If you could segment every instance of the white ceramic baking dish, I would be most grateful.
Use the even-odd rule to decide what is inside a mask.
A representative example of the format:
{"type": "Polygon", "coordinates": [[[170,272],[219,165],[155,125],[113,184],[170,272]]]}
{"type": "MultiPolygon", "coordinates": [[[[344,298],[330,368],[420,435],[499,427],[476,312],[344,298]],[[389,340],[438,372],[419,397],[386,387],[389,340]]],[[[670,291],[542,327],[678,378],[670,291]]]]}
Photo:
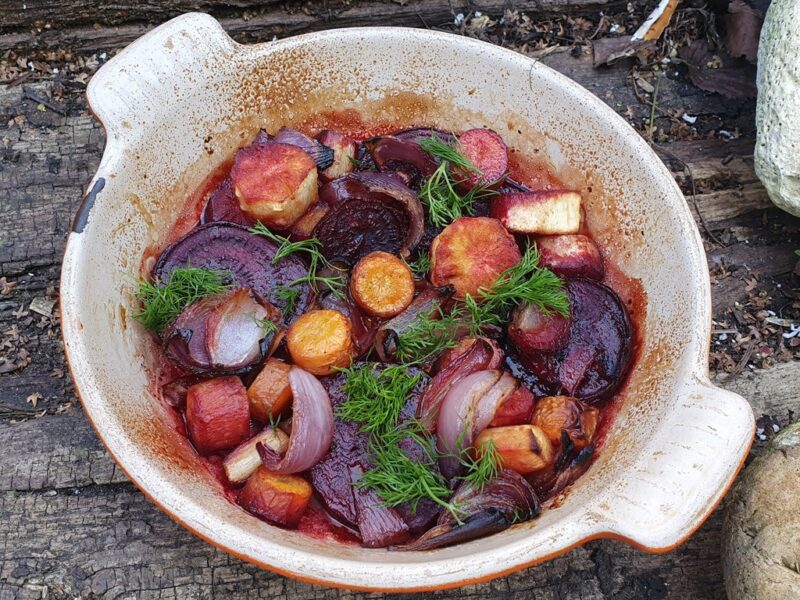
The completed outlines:
{"type": "Polygon", "coordinates": [[[494,577],[546,560],[594,538],[615,537],[652,553],[670,550],[690,536],[716,506],[738,472],[751,442],[754,420],[746,400],[709,385],[707,367],[710,320],[710,288],[702,242],[681,192],[659,159],[627,123],[585,89],[550,69],[515,52],[454,35],[412,29],[378,28],[327,31],[254,46],[237,45],[209,15],[189,14],[170,21],[135,42],[99,70],[87,88],[90,106],[107,131],[106,152],[75,219],[64,257],[61,290],[63,333],[72,374],[86,413],[111,454],[134,483],[165,512],[203,539],[250,562],[303,580],[353,588],[415,590],[451,587],[494,577]],[[228,502],[149,389],[156,358],[142,329],[128,319],[133,306],[131,277],[137,273],[144,248],[163,241],[187,195],[261,127],[274,130],[284,123],[313,129],[325,120],[361,118],[398,127],[425,124],[458,130],[482,125],[494,128],[522,155],[545,157],[562,178],[583,193],[591,233],[630,284],[618,289],[623,298],[642,307],[640,356],[619,401],[621,408],[597,460],[560,503],[535,520],[470,543],[423,553],[371,550],[325,542],[267,525],[228,502]]]}

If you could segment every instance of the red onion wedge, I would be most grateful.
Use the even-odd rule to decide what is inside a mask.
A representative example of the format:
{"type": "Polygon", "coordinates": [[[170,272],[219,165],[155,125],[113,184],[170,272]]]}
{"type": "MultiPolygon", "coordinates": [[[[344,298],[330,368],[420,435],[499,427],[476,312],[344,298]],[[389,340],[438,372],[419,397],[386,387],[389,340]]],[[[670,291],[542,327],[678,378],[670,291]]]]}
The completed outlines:
{"type": "Polygon", "coordinates": [[[437,525],[413,542],[400,548],[404,550],[428,550],[465,542],[504,530],[514,523],[534,518],[540,512],[540,503],[532,487],[521,475],[509,470],[503,470],[481,490],[464,481],[450,500],[462,511],[458,523],[449,511],[441,511],[437,525]]]}
{"type": "Polygon", "coordinates": [[[311,156],[319,170],[325,170],[333,164],[334,160],[334,151],[330,148],[317,140],[315,140],[296,130],[286,127],[281,127],[276,134],[273,141],[277,143],[287,144],[298,147],[311,156]]]}
{"type": "Polygon", "coordinates": [[[334,427],[332,407],[328,394],[317,378],[306,371],[294,366],[288,375],[293,397],[293,406],[292,429],[286,454],[282,457],[272,448],[262,443],[256,445],[262,461],[267,470],[278,473],[289,474],[305,471],[316,464],[329,450],[332,440],[334,427]]]}
{"type": "Polygon", "coordinates": [[[281,316],[275,307],[260,299],[248,289],[241,288],[202,299],[183,310],[167,330],[164,337],[164,349],[178,365],[195,374],[235,374],[245,372],[256,363],[280,340],[283,334],[278,326],[281,316]],[[276,331],[266,331],[262,323],[265,319],[275,323],[276,331]]]}
{"type": "Polygon", "coordinates": [[[517,390],[518,384],[510,374],[494,370],[484,370],[472,374],[464,378],[452,387],[443,401],[439,414],[437,428],[437,444],[440,451],[444,456],[439,461],[440,469],[443,475],[450,480],[457,476],[463,468],[459,457],[461,452],[472,446],[472,442],[491,422],[498,407],[517,390]]]}
{"type": "Polygon", "coordinates": [[[492,369],[497,369],[503,361],[503,354],[496,342],[488,338],[481,337],[475,339],[474,343],[464,352],[450,361],[447,365],[438,372],[427,387],[419,405],[417,415],[421,422],[431,430],[435,430],[439,415],[440,406],[451,388],[461,380],[477,371],[492,369]]]}

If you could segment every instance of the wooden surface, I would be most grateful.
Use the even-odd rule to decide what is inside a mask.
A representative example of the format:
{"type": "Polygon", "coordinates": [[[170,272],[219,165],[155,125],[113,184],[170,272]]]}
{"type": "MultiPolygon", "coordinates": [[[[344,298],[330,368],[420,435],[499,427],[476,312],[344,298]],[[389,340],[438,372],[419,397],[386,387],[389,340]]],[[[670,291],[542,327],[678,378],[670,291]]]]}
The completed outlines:
{"type": "MultiPolygon", "coordinates": [[[[363,598],[381,596],[344,592],[298,583],[247,565],[194,538],[150,504],[114,466],[84,418],[66,372],[56,316],[44,316],[57,293],[59,266],[71,215],[101,157],[104,135],[78,94],[49,98],[57,77],[39,76],[25,84],[0,86],[0,306],[0,378],[0,600],[52,598],[363,598]]],[[[734,320],[761,291],[778,310],[787,303],[787,290],[796,285],[794,248],[800,248],[800,222],[771,207],[752,170],[753,103],[706,95],[680,79],[664,78],[660,85],[656,124],[668,130],[684,111],[697,119],[704,134],[660,145],[659,152],[682,185],[706,240],[714,282],[715,319],[745,333],[748,324],[734,320]],[[739,139],[727,142],[719,131],[739,132],[739,139]]],[[[723,599],[719,554],[720,514],[718,510],[687,544],[667,555],[651,556],[614,541],[595,541],[552,561],[493,582],[434,595],[438,598],[635,599],[723,599]]],[[[541,60],[588,87],[641,130],[652,108],[638,99],[628,78],[630,64],[595,71],[587,48],[576,52],[556,51],[541,60]]],[[[756,413],[781,426],[800,411],[800,362],[784,362],[763,370],[747,367],[724,386],[750,398],[756,413]]],[[[46,19],[58,2],[30,2],[46,19]]],[[[13,1],[0,7],[0,25],[8,25],[13,1]]],[[[114,28],[99,28],[96,35],[125,42],[126,37],[108,37],[114,28]]],[[[27,34],[19,32],[0,37],[0,46],[27,34]]]]}

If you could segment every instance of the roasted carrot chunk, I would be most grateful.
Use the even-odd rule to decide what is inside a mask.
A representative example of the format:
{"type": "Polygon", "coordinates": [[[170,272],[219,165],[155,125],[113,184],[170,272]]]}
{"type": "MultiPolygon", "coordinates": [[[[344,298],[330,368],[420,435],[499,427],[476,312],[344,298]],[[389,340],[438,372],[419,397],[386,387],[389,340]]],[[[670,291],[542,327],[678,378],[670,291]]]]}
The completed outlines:
{"type": "Polygon", "coordinates": [[[279,359],[271,358],[265,362],[255,380],[251,384],[247,391],[251,416],[262,423],[266,423],[273,417],[281,413],[291,398],[291,390],[288,377],[291,366],[279,359]]]}
{"type": "Polygon", "coordinates": [[[300,148],[292,145],[270,142],[264,145],[250,146],[242,149],[237,152],[231,172],[231,177],[241,209],[250,218],[259,220],[266,225],[282,229],[290,227],[318,198],[317,181],[317,169],[314,160],[300,148]]]}
{"type": "Polygon", "coordinates": [[[352,271],[350,282],[351,295],[360,308],[372,316],[388,318],[399,314],[409,306],[413,299],[415,289],[413,275],[407,264],[394,255],[381,251],[376,251],[360,259],[352,271]]]}
{"type": "Polygon", "coordinates": [[[540,427],[553,444],[557,445],[561,444],[562,431],[566,432],[576,447],[583,448],[589,445],[595,433],[599,416],[599,410],[569,396],[549,396],[540,399],[535,407],[531,423],[540,427]]]}
{"type": "Polygon", "coordinates": [[[475,441],[474,447],[479,455],[482,451],[483,445],[492,441],[501,459],[502,467],[513,470],[523,475],[543,470],[553,464],[555,455],[553,447],[549,439],[540,428],[534,425],[519,425],[513,426],[490,428],[483,431],[475,441]]]}
{"type": "Polygon", "coordinates": [[[249,410],[246,390],[238,376],[216,378],[196,384],[188,389],[186,397],[186,419],[189,436],[196,449],[202,454],[209,454],[234,447],[249,437],[249,410]]]}
{"type": "Polygon", "coordinates": [[[268,472],[262,465],[247,480],[239,496],[239,504],[247,511],[271,523],[287,527],[296,527],[307,507],[312,493],[312,487],[306,480],[297,475],[285,475],[268,472]]]}
{"type": "Polygon", "coordinates": [[[457,298],[464,299],[467,293],[476,297],[480,287],[489,288],[503,271],[517,264],[521,259],[521,253],[514,239],[498,220],[486,217],[461,217],[446,227],[434,240],[431,247],[432,266],[430,276],[431,281],[437,288],[449,284],[455,286],[457,298]]]}
{"type": "Polygon", "coordinates": [[[290,326],[287,337],[287,347],[294,363],[313,374],[322,376],[331,374],[335,367],[347,367],[354,353],[350,321],[340,312],[335,310],[313,310],[301,316],[290,326]]]}

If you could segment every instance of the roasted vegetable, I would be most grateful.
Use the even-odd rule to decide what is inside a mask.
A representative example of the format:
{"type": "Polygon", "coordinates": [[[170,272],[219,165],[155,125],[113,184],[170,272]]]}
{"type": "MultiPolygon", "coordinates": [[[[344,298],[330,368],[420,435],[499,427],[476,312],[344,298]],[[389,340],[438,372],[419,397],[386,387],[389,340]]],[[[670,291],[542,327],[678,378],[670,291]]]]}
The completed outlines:
{"type": "Polygon", "coordinates": [[[282,337],[283,331],[279,325],[281,316],[275,307],[257,298],[250,290],[241,288],[201,299],[184,309],[164,333],[164,348],[167,354],[184,369],[197,374],[234,374],[245,372],[260,360],[282,337]]]}
{"type": "Polygon", "coordinates": [[[287,127],[283,127],[278,130],[273,141],[277,143],[292,145],[301,149],[307,153],[314,161],[318,169],[321,171],[326,169],[332,165],[334,160],[334,150],[319,141],[311,138],[296,130],[287,127]]]}
{"type": "Polygon", "coordinates": [[[248,438],[250,430],[249,410],[246,391],[240,379],[234,376],[216,378],[199,383],[189,388],[186,398],[186,420],[189,437],[197,450],[202,454],[209,454],[234,447],[248,438]]]}
{"type": "Polygon", "coordinates": [[[371,251],[380,250],[406,257],[415,248],[422,238],[424,227],[422,205],[414,192],[400,181],[397,176],[381,173],[351,173],[328,184],[320,190],[320,199],[331,207],[314,229],[314,235],[322,244],[322,252],[329,261],[352,265],[371,251]]]}
{"type": "Polygon", "coordinates": [[[570,336],[571,319],[555,313],[547,315],[537,306],[530,304],[525,304],[517,307],[512,314],[512,319],[508,326],[508,335],[511,342],[523,353],[554,352],[564,347],[570,336]]]}
{"type": "Polygon", "coordinates": [[[557,446],[561,444],[562,432],[566,433],[575,447],[581,449],[586,447],[592,442],[599,418],[599,409],[591,407],[574,398],[566,396],[550,396],[539,399],[533,413],[531,422],[542,430],[552,443],[557,446]]]}
{"type": "Polygon", "coordinates": [[[499,427],[513,425],[520,425],[530,423],[536,401],[535,396],[524,386],[520,386],[511,396],[502,403],[496,412],[488,427],[499,427]]]}
{"type": "Polygon", "coordinates": [[[278,428],[270,425],[254,436],[241,444],[228,454],[224,460],[223,465],[228,481],[234,484],[243,483],[262,463],[256,444],[263,444],[268,446],[278,454],[283,454],[288,446],[289,436],[278,428]]]}
{"type": "Polygon", "coordinates": [[[499,135],[490,129],[477,128],[466,131],[458,137],[456,148],[477,170],[460,173],[462,177],[459,187],[469,190],[479,185],[499,185],[506,174],[508,169],[508,149],[505,143],[499,135]]]}
{"type": "Polygon", "coordinates": [[[579,232],[581,218],[581,196],[577,192],[562,190],[545,190],[541,191],[509,193],[502,194],[492,199],[490,215],[499,220],[510,232],[532,234],[570,234],[579,232]]]}
{"type": "Polygon", "coordinates": [[[542,429],[534,425],[515,425],[517,426],[498,427],[486,429],[476,438],[474,445],[479,454],[485,444],[492,442],[500,457],[502,466],[524,475],[546,469],[554,462],[555,452],[549,439],[542,429]]]}
{"type": "Polygon", "coordinates": [[[289,329],[287,337],[287,347],[294,363],[315,375],[329,375],[337,367],[346,367],[355,353],[351,332],[351,324],[343,314],[334,310],[314,310],[303,315],[294,322],[289,329]]]}
{"type": "Polygon", "coordinates": [[[455,289],[455,296],[460,299],[464,299],[467,293],[477,298],[479,288],[490,288],[502,272],[520,262],[522,255],[514,239],[497,220],[485,217],[461,217],[445,228],[434,240],[431,247],[431,257],[432,265],[430,277],[432,283],[437,286],[453,285],[455,289]]]}
{"type": "Polygon", "coordinates": [[[330,130],[324,130],[317,136],[317,140],[322,144],[332,150],[333,154],[333,159],[332,163],[320,172],[320,178],[324,183],[341,177],[354,170],[357,147],[356,142],[349,137],[341,133],[330,130]]]}
{"type": "Polygon", "coordinates": [[[312,494],[312,487],[306,480],[297,475],[287,475],[271,473],[263,467],[259,467],[248,479],[239,496],[239,504],[247,511],[271,523],[287,527],[296,527],[307,507],[312,494]]]}
{"type": "Polygon", "coordinates": [[[548,268],[557,274],[564,277],[576,277],[581,276],[602,281],[604,273],[604,266],[603,259],[597,246],[592,239],[584,235],[576,234],[572,235],[544,236],[537,238],[536,242],[540,255],[540,262],[541,266],[548,268]]]}
{"type": "Polygon", "coordinates": [[[288,404],[291,398],[291,391],[289,380],[290,365],[278,359],[271,358],[264,363],[261,370],[247,390],[251,416],[262,423],[266,423],[278,416],[288,404]]]}
{"type": "Polygon", "coordinates": [[[294,281],[308,276],[308,269],[297,256],[287,256],[273,264],[278,245],[266,238],[252,234],[245,228],[231,223],[212,223],[197,227],[165,249],[155,266],[155,277],[161,281],[167,281],[170,275],[176,268],[189,266],[200,267],[231,275],[236,285],[250,289],[263,299],[267,300],[285,315],[287,321],[306,310],[310,293],[306,290],[298,295],[292,311],[286,311],[287,301],[275,295],[276,290],[289,285],[294,281]]]}
{"type": "Polygon", "coordinates": [[[387,318],[395,316],[405,310],[412,302],[414,295],[415,287],[412,273],[406,263],[393,255],[380,251],[376,251],[360,259],[352,271],[350,281],[350,289],[353,299],[364,311],[373,316],[387,318]]]}
{"type": "Polygon", "coordinates": [[[288,228],[311,206],[316,202],[318,197],[316,164],[309,154],[294,145],[274,143],[244,148],[237,152],[231,172],[231,177],[241,209],[246,215],[267,225],[282,229],[288,228]]]}

